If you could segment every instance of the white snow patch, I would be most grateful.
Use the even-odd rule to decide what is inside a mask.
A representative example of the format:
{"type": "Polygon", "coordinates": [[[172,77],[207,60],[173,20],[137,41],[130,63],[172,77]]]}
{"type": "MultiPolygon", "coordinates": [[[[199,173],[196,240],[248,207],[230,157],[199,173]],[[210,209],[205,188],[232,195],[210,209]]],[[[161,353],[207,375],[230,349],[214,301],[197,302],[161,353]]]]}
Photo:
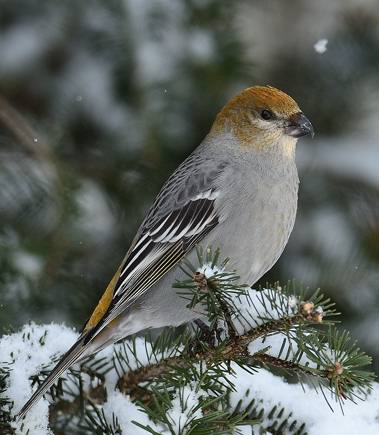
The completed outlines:
{"type": "Polygon", "coordinates": [[[159,433],[162,433],[160,428],[155,425],[147,416],[144,412],[133,403],[131,402],[130,398],[118,391],[114,391],[109,393],[108,394],[107,401],[103,406],[104,414],[109,422],[113,422],[113,415],[116,417],[123,434],[145,435],[148,432],[131,422],[135,421],[143,425],[148,425],[159,433]]]}
{"type": "MultiPolygon", "coordinates": [[[[298,347],[297,343],[293,340],[294,332],[290,331],[289,333],[276,333],[267,337],[258,339],[250,343],[248,347],[248,350],[251,355],[264,351],[265,354],[275,357],[279,357],[287,359],[294,359],[296,355],[298,363],[315,369],[318,365],[313,361],[309,360],[303,352],[301,358],[297,357],[298,347]]],[[[336,358],[332,351],[325,348],[324,351],[334,361],[336,358]]]]}
{"type": "MultiPolygon", "coordinates": [[[[43,367],[52,366],[51,361],[65,352],[77,339],[78,334],[66,326],[53,324],[41,325],[30,324],[23,327],[20,332],[5,336],[0,339],[0,365],[9,369],[8,386],[4,395],[13,403],[12,414],[16,414],[30,397],[35,389],[31,387],[29,377],[38,374],[43,367]]],[[[107,402],[103,405],[105,414],[109,417],[108,421],[112,422],[112,411],[116,415],[125,433],[140,433],[138,428],[131,421],[135,420],[142,424],[148,424],[160,433],[166,433],[160,428],[156,428],[143,411],[138,409],[129,398],[114,390],[118,377],[116,370],[110,370],[105,376],[105,385],[108,396],[107,402]]],[[[49,427],[49,396],[36,403],[23,420],[12,424],[17,433],[24,433],[28,430],[35,435],[51,434],[49,427]]],[[[151,354],[152,345],[139,336],[135,341],[136,357],[130,353],[129,364],[132,369],[150,363],[149,355],[151,354]]],[[[184,398],[185,408],[182,412],[183,416],[192,409],[197,398],[192,389],[188,387],[184,390],[184,398]]],[[[96,355],[96,359],[106,358],[110,361],[114,353],[120,350],[122,344],[116,344],[105,349],[96,355]]],[[[89,375],[81,373],[84,391],[97,385],[98,379],[91,379],[89,375]]],[[[74,392],[78,389],[72,377],[65,375],[66,379],[70,384],[68,390],[74,392]]],[[[171,411],[172,417],[176,422],[177,409],[175,402],[171,411]]],[[[73,396],[63,395],[64,400],[73,400],[73,396]]],[[[159,355],[163,358],[167,355],[159,355]]]]}
{"type": "MultiPolygon", "coordinates": [[[[231,379],[237,388],[230,396],[232,409],[242,400],[242,410],[253,398],[262,399],[262,407],[268,410],[279,403],[285,407],[286,412],[292,412],[299,423],[305,422],[307,427],[307,434],[312,435],[326,434],[341,435],[355,435],[361,433],[367,435],[377,435],[379,431],[378,417],[379,413],[379,383],[374,383],[373,390],[365,402],[354,403],[347,401],[343,407],[344,413],[343,415],[339,407],[334,401],[333,412],[329,408],[322,394],[317,393],[314,389],[304,385],[305,392],[299,384],[288,384],[280,377],[276,376],[264,369],[260,369],[253,375],[247,373],[234,363],[232,367],[236,374],[231,379]],[[245,395],[248,389],[250,394],[245,395]]],[[[260,424],[262,428],[271,421],[263,420],[260,424]]],[[[259,433],[259,426],[254,429],[259,433]]]]}
{"type": "Polygon", "coordinates": [[[198,400],[201,393],[195,391],[195,386],[187,385],[182,389],[172,402],[172,407],[168,410],[167,415],[168,419],[172,421],[172,426],[176,433],[185,435],[187,433],[188,427],[191,421],[202,416],[202,412],[200,408],[193,412],[194,408],[199,404],[198,400]]]}
{"type": "MultiPolygon", "coordinates": [[[[18,412],[33,392],[29,381],[29,377],[39,372],[43,366],[48,365],[51,361],[52,357],[65,352],[73,343],[77,339],[77,334],[73,330],[62,325],[36,325],[32,323],[24,326],[20,332],[2,337],[0,341],[0,363],[3,367],[9,365],[10,371],[8,382],[9,386],[6,392],[6,396],[15,403],[13,409],[14,413],[18,412]]],[[[48,400],[43,398],[30,411],[22,422],[17,422],[13,423],[15,429],[21,431],[21,423],[25,434],[28,428],[35,435],[49,434],[48,423],[48,400]]]]}
{"type": "Polygon", "coordinates": [[[286,296],[279,291],[276,292],[271,289],[263,289],[259,291],[252,289],[248,289],[246,296],[236,296],[233,298],[233,302],[236,308],[239,313],[238,317],[234,320],[234,325],[239,335],[244,333],[253,327],[258,326],[265,322],[268,318],[272,320],[278,319],[280,317],[281,311],[274,308],[282,305],[284,310],[287,305],[289,314],[294,314],[297,312],[298,302],[296,296],[286,296]],[[267,301],[272,300],[272,303],[267,301]]]}
{"type": "MultiPolygon", "coordinates": [[[[267,411],[279,403],[299,421],[306,424],[309,435],[333,432],[334,435],[353,435],[360,433],[371,435],[379,433],[379,384],[373,384],[373,390],[365,402],[356,403],[346,402],[343,415],[335,403],[333,414],[321,394],[306,386],[304,392],[299,384],[288,384],[282,379],[261,368],[253,376],[236,365],[232,364],[233,374],[229,375],[236,388],[231,394],[231,410],[242,400],[242,409],[255,397],[267,411]]],[[[4,395],[14,402],[13,412],[17,412],[32,393],[29,378],[32,374],[38,373],[42,366],[48,365],[53,357],[66,351],[77,337],[77,333],[62,325],[49,325],[37,326],[33,324],[24,326],[20,332],[2,337],[0,341],[1,366],[9,367],[8,389],[4,395]]],[[[102,407],[109,423],[113,421],[114,415],[124,433],[146,433],[133,424],[133,420],[149,426],[159,433],[166,435],[173,433],[166,425],[157,425],[150,421],[147,415],[120,392],[114,390],[116,375],[106,376],[107,400],[102,407]]],[[[201,397],[206,393],[189,384],[178,392],[167,415],[176,433],[185,433],[191,418],[202,417],[201,410],[193,412],[201,397]]],[[[48,424],[48,399],[41,399],[25,417],[23,433],[29,428],[31,434],[40,435],[51,434],[48,424]]],[[[150,345],[145,343],[142,337],[136,339],[136,346],[139,363],[147,364],[150,345]]],[[[278,349],[283,336],[269,337],[263,345],[278,349]]],[[[110,357],[120,344],[108,348],[98,354],[95,358],[110,357]]],[[[21,433],[20,423],[13,423],[17,433],[21,433]]],[[[88,376],[83,376],[87,388],[91,382],[88,376]]],[[[252,353],[259,349],[259,345],[249,347],[252,353]]],[[[263,420],[261,424],[262,429],[267,421],[263,420]]]]}
{"type": "Polygon", "coordinates": [[[224,271],[225,270],[217,267],[218,266],[213,266],[209,263],[207,264],[205,264],[197,269],[197,272],[204,274],[207,279],[211,278],[212,277],[218,273],[223,273],[224,271]]]}

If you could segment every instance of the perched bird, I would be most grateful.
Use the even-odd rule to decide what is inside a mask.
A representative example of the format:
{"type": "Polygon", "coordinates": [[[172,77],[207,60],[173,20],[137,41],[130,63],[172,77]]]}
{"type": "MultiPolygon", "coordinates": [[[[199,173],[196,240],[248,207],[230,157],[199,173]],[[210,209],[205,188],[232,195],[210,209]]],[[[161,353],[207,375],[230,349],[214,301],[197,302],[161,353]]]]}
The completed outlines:
{"type": "Polygon", "coordinates": [[[270,86],[255,86],[246,89],[230,100],[219,113],[209,133],[197,149],[177,168],[164,185],[138,231],[123,261],[113,277],[75,344],[71,347],[22,409],[19,416],[23,416],[57,379],[62,373],[76,362],[119,340],[144,329],[179,325],[199,318],[199,312],[187,308],[188,301],[177,295],[172,285],[177,279],[183,279],[183,273],[177,264],[185,257],[194,261],[196,244],[219,247],[224,255],[231,259],[243,282],[253,285],[278,259],[287,243],[294,224],[297,209],[298,177],[295,161],[296,138],[313,134],[313,127],[292,98],[283,92],[270,86]]]}

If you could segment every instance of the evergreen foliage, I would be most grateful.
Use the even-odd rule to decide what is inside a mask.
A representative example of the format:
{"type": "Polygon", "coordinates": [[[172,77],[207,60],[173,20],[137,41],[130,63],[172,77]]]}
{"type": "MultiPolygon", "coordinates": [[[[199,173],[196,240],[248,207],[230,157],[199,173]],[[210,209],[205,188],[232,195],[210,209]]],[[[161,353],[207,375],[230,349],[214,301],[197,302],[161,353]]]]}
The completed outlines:
{"type": "MultiPolygon", "coordinates": [[[[80,369],[72,369],[51,391],[50,423],[55,433],[87,433],[115,435],[123,433],[118,415],[104,412],[104,404],[109,393],[106,378],[111,374],[117,378],[117,389],[132,400],[148,417],[148,422],[132,421],[135,426],[155,435],[159,433],[209,435],[217,433],[238,433],[243,425],[258,426],[265,423],[264,429],[275,434],[306,434],[306,425],[279,403],[270,407],[258,397],[252,397],[246,402],[241,400],[233,407],[231,403],[231,394],[235,393],[234,374],[237,366],[259,377],[259,367],[263,366],[296,382],[311,384],[322,393],[332,408],[338,403],[342,408],[346,400],[364,400],[375,376],[367,369],[371,361],[350,338],[348,333],[335,327],[336,311],[332,302],[318,291],[309,292],[290,283],[282,288],[278,285],[257,291],[251,290],[239,283],[237,272],[228,270],[228,260],[220,261],[220,251],[198,247],[198,264],[182,263],[188,279],[174,284],[182,296],[188,299],[188,306],[204,313],[208,319],[195,328],[164,329],[158,336],[135,337],[116,346],[111,357],[94,357],[81,365],[80,369]],[[141,342],[144,348],[141,354],[141,342]],[[258,343],[262,348],[254,347],[258,343]]],[[[34,383],[40,383],[47,372],[47,367],[30,380],[34,383]]],[[[3,431],[11,419],[11,412],[2,412],[3,431]]],[[[4,389],[8,372],[3,368],[0,380],[4,389]]],[[[38,340],[43,346],[44,335],[38,340]]]]}

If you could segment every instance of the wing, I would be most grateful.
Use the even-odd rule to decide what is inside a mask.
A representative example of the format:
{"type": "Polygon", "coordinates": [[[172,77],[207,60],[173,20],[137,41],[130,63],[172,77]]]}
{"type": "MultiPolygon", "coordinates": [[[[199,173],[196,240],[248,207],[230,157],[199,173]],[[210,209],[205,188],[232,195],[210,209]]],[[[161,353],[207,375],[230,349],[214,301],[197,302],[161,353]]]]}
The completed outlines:
{"type": "Polygon", "coordinates": [[[126,308],[141,296],[169,270],[176,264],[207,234],[218,225],[220,217],[215,206],[217,198],[220,194],[216,180],[227,164],[204,161],[198,154],[192,154],[169,179],[162,189],[141,227],[125,259],[109,284],[77,342],[69,350],[21,410],[19,414],[20,419],[48,389],[63,372],[82,356],[87,349],[87,344],[110,322],[126,308]]]}
{"type": "Polygon", "coordinates": [[[109,286],[90,320],[84,329],[94,328],[87,341],[100,332],[104,327],[141,296],[176,264],[218,224],[220,217],[217,212],[216,201],[220,194],[217,184],[217,180],[227,164],[220,162],[217,166],[214,162],[204,161],[200,155],[194,153],[178,168],[165,184],[145,219],[124,261],[113,280],[113,284],[109,286]]]}
{"type": "Polygon", "coordinates": [[[90,342],[103,328],[136,299],[143,294],[186,254],[200,240],[218,224],[218,217],[214,205],[218,190],[212,189],[188,198],[180,207],[169,210],[157,220],[154,213],[147,217],[136,240],[123,263],[111,281],[78,340],[63,357],[42,384],[23,407],[19,414],[19,418],[23,417],[33,405],[50,387],[61,374],[76,361],[80,358],[87,348],[86,344],[90,342]]]}

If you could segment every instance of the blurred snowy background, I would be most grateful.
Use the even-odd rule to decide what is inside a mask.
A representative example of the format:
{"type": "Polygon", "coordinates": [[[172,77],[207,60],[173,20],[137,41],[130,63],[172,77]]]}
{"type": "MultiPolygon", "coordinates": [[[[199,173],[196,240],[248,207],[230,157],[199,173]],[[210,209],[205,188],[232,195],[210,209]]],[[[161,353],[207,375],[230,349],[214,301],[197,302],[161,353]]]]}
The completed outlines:
{"type": "Polygon", "coordinates": [[[314,125],[317,134],[314,140],[301,140],[298,149],[301,186],[298,219],[289,245],[278,264],[261,282],[293,279],[302,284],[321,288],[335,300],[343,314],[344,326],[351,330],[368,353],[379,357],[379,9],[377,0],[264,1],[188,0],[120,0],[79,2],[72,0],[0,0],[0,332],[12,332],[31,319],[40,323],[65,321],[67,325],[81,327],[123,256],[143,216],[167,175],[201,142],[222,104],[239,89],[255,84],[270,84],[286,91],[297,100],[314,125]]]}

